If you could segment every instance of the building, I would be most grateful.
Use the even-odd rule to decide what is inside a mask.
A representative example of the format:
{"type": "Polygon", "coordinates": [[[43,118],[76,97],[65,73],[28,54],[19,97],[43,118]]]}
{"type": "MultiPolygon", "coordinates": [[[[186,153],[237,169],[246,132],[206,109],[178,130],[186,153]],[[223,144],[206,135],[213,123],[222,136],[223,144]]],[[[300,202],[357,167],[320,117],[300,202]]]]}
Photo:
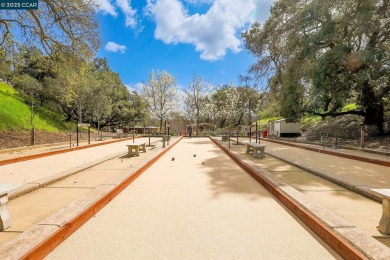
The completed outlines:
{"type": "Polygon", "coordinates": [[[136,134],[156,134],[158,129],[157,127],[151,126],[145,126],[147,127],[139,126],[134,126],[136,127],[123,128],[123,133],[126,134],[131,134],[135,131],[136,134]]]}
{"type": "Polygon", "coordinates": [[[281,120],[271,121],[273,122],[268,122],[267,129],[268,127],[268,134],[269,136],[280,137],[291,137],[300,136],[300,123],[298,122],[286,122],[286,119],[279,119],[281,120]]]}

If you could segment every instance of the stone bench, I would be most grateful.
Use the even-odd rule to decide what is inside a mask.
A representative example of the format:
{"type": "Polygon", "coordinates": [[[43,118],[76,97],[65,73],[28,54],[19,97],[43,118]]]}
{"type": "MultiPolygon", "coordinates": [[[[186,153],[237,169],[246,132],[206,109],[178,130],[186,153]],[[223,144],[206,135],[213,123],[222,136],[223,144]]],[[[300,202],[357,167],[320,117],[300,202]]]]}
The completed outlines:
{"type": "Polygon", "coordinates": [[[246,153],[253,153],[253,157],[260,158],[264,158],[265,156],[265,149],[266,145],[251,142],[247,142],[249,143],[246,143],[246,153]]]}
{"type": "Polygon", "coordinates": [[[140,148],[145,154],[146,150],[146,142],[137,142],[127,145],[128,149],[128,156],[132,157],[133,156],[139,156],[139,152],[140,148]]]}
{"type": "Polygon", "coordinates": [[[10,227],[11,225],[10,216],[7,205],[8,201],[8,193],[22,186],[18,184],[0,184],[0,231],[2,231],[10,227]]]}
{"type": "Polygon", "coordinates": [[[382,204],[382,206],[383,210],[381,219],[379,223],[378,230],[382,233],[387,234],[385,235],[390,235],[390,189],[370,189],[373,191],[379,194],[383,197],[382,204]]]}

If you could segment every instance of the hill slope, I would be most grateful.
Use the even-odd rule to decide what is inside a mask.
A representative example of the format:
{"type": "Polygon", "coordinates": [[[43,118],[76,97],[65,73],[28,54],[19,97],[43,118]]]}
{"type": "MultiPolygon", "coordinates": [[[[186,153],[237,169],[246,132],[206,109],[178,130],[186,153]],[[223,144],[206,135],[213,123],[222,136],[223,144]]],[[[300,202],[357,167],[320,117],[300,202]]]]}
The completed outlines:
{"type": "MultiPolygon", "coordinates": [[[[31,110],[29,106],[19,94],[19,93],[10,86],[0,81],[0,132],[9,131],[23,131],[31,129],[30,118],[31,114],[31,110]]],[[[39,130],[53,132],[68,129],[67,125],[64,121],[64,116],[44,107],[37,107],[37,112],[33,121],[36,129],[39,130]]]]}

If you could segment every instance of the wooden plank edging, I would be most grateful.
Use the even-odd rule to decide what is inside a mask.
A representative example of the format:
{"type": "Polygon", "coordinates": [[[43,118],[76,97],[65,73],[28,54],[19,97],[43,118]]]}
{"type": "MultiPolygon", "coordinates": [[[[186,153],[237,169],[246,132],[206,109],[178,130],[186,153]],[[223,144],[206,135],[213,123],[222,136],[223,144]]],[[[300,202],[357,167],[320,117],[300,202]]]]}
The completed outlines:
{"type": "Polygon", "coordinates": [[[123,182],[116,187],[110,192],[106,194],[90,206],[82,211],[79,215],[74,218],[65,225],[61,227],[59,227],[56,231],[46,238],[19,259],[41,259],[48,255],[52,251],[92,217],[112,200],[130,184],[138,177],[144,172],[160,158],[182,140],[181,136],[177,141],[166,148],[160,153],[155,157],[144,165],[132,175],[123,182]]]}
{"type": "MultiPolygon", "coordinates": [[[[133,140],[132,136],[131,138],[127,138],[110,141],[100,143],[92,144],[70,148],[63,149],[55,151],[48,152],[30,155],[20,157],[16,158],[8,159],[0,161],[0,166],[19,162],[35,159],[58,154],[70,152],[100,146],[115,143],[124,141],[133,140]]],[[[139,138],[141,137],[137,137],[135,138],[139,138]]]]}
{"type": "Polygon", "coordinates": [[[375,164],[383,166],[390,167],[390,161],[387,161],[378,159],[370,158],[362,156],[349,154],[340,152],[322,149],[318,148],[310,147],[303,145],[285,142],[286,141],[281,141],[270,139],[260,139],[264,141],[276,143],[284,145],[303,149],[320,153],[322,153],[330,155],[337,156],[349,159],[356,160],[369,163],[375,164]]]}
{"type": "Polygon", "coordinates": [[[278,187],[274,185],[264,178],[259,175],[255,173],[255,171],[216,140],[212,138],[209,138],[219,147],[242,168],[247,172],[265,188],[294,214],[327,244],[341,256],[345,259],[366,259],[367,257],[337,234],[330,228],[326,226],[317,219],[308,211],[302,207],[289,197],[282,192],[278,187]]]}

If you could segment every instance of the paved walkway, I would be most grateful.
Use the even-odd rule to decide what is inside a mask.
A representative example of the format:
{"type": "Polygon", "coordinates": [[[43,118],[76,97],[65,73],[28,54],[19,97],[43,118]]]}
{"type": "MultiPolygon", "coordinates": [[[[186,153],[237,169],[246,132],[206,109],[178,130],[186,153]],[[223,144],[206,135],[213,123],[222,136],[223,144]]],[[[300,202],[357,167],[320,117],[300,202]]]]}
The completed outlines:
{"type": "Polygon", "coordinates": [[[193,138],[183,140],[153,165],[104,208],[51,253],[46,259],[72,259],[76,256],[80,259],[260,259],[331,259],[339,257],[280,205],[265,189],[231,160],[210,140],[193,138]]]}

